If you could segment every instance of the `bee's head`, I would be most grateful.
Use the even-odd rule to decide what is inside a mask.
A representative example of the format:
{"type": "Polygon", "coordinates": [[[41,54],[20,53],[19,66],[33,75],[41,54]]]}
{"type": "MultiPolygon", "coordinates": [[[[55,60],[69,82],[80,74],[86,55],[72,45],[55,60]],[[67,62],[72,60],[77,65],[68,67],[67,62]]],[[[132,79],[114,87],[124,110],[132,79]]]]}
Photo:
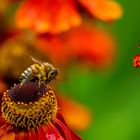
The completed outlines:
{"type": "Polygon", "coordinates": [[[51,71],[48,72],[48,79],[51,80],[55,79],[59,72],[58,69],[53,68],[49,70],[51,71]]]}
{"type": "Polygon", "coordinates": [[[53,81],[59,73],[59,70],[54,67],[52,67],[54,66],[49,63],[45,62],[43,63],[46,69],[47,76],[47,80],[49,83],[52,79],[53,81]]]}

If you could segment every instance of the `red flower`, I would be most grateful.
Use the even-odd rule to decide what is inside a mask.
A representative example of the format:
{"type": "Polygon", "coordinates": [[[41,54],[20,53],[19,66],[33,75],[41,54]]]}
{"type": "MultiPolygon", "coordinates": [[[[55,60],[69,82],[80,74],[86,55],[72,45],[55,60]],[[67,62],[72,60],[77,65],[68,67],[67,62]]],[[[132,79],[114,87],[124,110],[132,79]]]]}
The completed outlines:
{"type": "Polygon", "coordinates": [[[81,140],[81,138],[79,137],[70,130],[66,124],[60,112],[58,112],[57,107],[57,100],[56,100],[54,92],[52,91],[44,85],[43,85],[39,88],[35,82],[30,82],[21,86],[20,84],[13,87],[9,90],[6,91],[3,95],[1,107],[1,111],[0,124],[0,139],[3,140],[33,140],[31,139],[38,140],[81,140]]]}
{"type": "Polygon", "coordinates": [[[114,56],[114,41],[112,37],[106,32],[94,26],[86,25],[84,25],[74,29],[66,33],[58,35],[44,35],[38,36],[37,41],[35,41],[35,46],[42,51],[44,54],[45,52],[51,61],[61,64],[68,62],[70,60],[76,59],[81,61],[85,61],[89,63],[90,64],[101,67],[101,66],[105,66],[111,63],[114,56]]]}
{"type": "Polygon", "coordinates": [[[69,28],[80,25],[81,21],[81,19],[78,12],[77,13],[75,2],[72,0],[66,0],[68,1],[62,0],[26,0],[17,12],[16,17],[16,22],[18,27],[23,28],[29,28],[36,31],[37,32],[43,32],[60,33],[58,32],[69,30],[69,28]]]}
{"type": "Polygon", "coordinates": [[[139,54],[137,55],[133,58],[133,66],[137,68],[140,67],[140,55],[139,54]]]}
{"type": "Polygon", "coordinates": [[[80,25],[82,20],[80,14],[80,12],[77,7],[82,6],[86,8],[93,16],[99,19],[106,21],[111,21],[120,18],[122,15],[122,10],[120,6],[120,5],[113,1],[109,0],[58,0],[26,0],[21,6],[18,10],[16,14],[16,23],[19,28],[28,29],[30,29],[40,33],[50,32],[51,33],[58,33],[69,30],[70,28],[75,27],[80,25]]]}

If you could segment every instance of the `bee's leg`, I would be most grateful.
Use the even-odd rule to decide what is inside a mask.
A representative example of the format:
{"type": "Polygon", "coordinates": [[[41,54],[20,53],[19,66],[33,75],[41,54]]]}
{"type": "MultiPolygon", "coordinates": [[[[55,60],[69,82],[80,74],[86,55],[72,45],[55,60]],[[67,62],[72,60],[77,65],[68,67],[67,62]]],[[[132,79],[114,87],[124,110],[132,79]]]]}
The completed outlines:
{"type": "Polygon", "coordinates": [[[38,81],[39,95],[40,93],[40,88],[43,83],[43,78],[42,74],[39,74],[38,77],[39,80],[38,81]]]}
{"type": "Polygon", "coordinates": [[[24,79],[20,82],[20,87],[28,80],[24,79]]]}
{"type": "Polygon", "coordinates": [[[40,89],[42,78],[42,74],[40,72],[38,75],[38,86],[40,89]]]}

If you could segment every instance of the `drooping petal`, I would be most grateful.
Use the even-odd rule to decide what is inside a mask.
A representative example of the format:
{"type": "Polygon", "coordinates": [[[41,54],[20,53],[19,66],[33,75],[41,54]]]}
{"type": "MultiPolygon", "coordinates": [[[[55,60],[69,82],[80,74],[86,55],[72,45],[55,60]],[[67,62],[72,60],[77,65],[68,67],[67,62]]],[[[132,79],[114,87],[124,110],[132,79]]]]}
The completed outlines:
{"type": "Polygon", "coordinates": [[[65,122],[65,121],[62,115],[58,112],[57,115],[56,119],[54,123],[54,124],[61,133],[61,135],[63,135],[66,140],[82,140],[80,137],[70,130],[65,122]]]}
{"type": "Polygon", "coordinates": [[[78,104],[78,103],[74,101],[69,98],[67,98],[63,96],[58,96],[58,104],[60,108],[61,112],[65,119],[69,127],[75,130],[83,130],[87,128],[91,120],[91,115],[89,110],[85,107],[80,104],[78,104]]]}
{"type": "Polygon", "coordinates": [[[62,0],[26,0],[18,10],[16,14],[16,23],[19,28],[30,29],[31,29],[37,32],[43,33],[45,32],[58,33],[69,30],[72,26],[73,27],[77,26],[81,24],[81,19],[76,9],[76,6],[74,1],[72,0],[66,0],[68,1],[62,0]]]}
{"type": "Polygon", "coordinates": [[[112,0],[79,0],[79,1],[92,15],[101,20],[109,22],[120,18],[122,15],[122,9],[120,5],[116,2],[112,0]]]}

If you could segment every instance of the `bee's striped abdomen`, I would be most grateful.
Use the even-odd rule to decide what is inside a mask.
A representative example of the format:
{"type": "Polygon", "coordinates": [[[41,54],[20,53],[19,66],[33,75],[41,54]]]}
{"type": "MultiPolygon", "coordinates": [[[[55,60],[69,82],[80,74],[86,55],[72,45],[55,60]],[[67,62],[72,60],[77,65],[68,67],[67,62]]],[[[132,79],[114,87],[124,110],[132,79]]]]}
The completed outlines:
{"type": "Polygon", "coordinates": [[[21,75],[20,79],[21,83],[22,84],[28,81],[32,80],[32,78],[34,78],[39,71],[38,65],[36,64],[34,64],[32,65],[25,70],[21,75]]]}

